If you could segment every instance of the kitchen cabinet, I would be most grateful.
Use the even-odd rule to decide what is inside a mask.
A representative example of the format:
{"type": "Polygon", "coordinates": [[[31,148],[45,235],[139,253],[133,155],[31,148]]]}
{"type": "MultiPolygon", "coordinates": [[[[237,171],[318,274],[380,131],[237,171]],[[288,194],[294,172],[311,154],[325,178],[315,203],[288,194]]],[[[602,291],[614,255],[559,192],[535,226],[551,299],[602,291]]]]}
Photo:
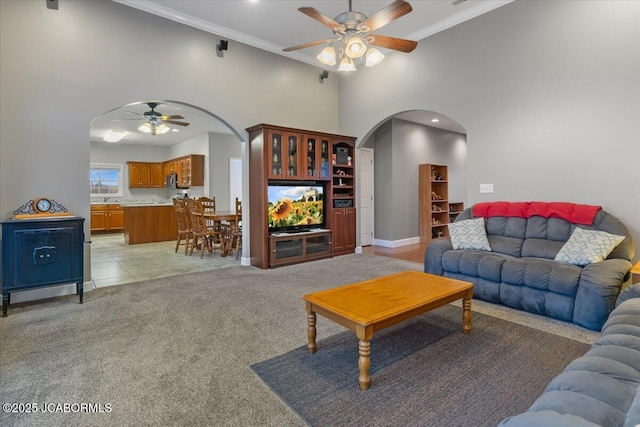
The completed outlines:
{"type": "Polygon", "coordinates": [[[163,163],[152,163],[150,167],[150,188],[165,188],[165,180],[166,174],[164,174],[163,163]]]}
{"type": "Polygon", "coordinates": [[[124,210],[120,205],[114,204],[102,204],[98,205],[91,205],[90,211],[91,211],[91,232],[102,231],[110,231],[115,232],[124,230],[124,210]]]}
{"type": "Polygon", "coordinates": [[[204,155],[191,154],[191,155],[169,160],[164,163],[164,174],[165,176],[171,173],[177,173],[177,184],[184,187],[195,186],[204,186],[204,155]]]}
{"type": "Polygon", "coordinates": [[[166,176],[171,173],[177,173],[177,184],[184,187],[195,186],[204,186],[204,155],[193,154],[162,162],[150,162],[128,161],[129,171],[129,188],[164,188],[166,184],[166,176]]]}
{"type": "Polygon", "coordinates": [[[124,232],[125,244],[135,244],[168,241],[175,241],[178,231],[175,210],[172,205],[126,206],[124,208],[125,227],[124,232]]]}
{"type": "Polygon", "coordinates": [[[129,173],[129,188],[160,188],[164,187],[163,167],[163,163],[137,162],[127,162],[129,173]]]}

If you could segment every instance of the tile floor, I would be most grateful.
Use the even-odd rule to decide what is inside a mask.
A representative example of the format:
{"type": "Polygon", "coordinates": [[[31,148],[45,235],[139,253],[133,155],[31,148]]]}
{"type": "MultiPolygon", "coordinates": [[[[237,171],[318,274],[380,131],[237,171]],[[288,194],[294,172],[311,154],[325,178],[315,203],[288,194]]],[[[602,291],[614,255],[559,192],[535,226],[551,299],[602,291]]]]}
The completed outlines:
{"type": "Polygon", "coordinates": [[[221,258],[219,249],[211,253],[205,252],[204,258],[200,260],[200,254],[195,253],[191,256],[185,256],[182,245],[175,254],[175,241],[132,245],[125,244],[123,233],[113,234],[91,235],[91,275],[95,287],[103,287],[188,273],[204,271],[232,266],[240,265],[240,260],[235,260],[235,255],[221,258]]]}

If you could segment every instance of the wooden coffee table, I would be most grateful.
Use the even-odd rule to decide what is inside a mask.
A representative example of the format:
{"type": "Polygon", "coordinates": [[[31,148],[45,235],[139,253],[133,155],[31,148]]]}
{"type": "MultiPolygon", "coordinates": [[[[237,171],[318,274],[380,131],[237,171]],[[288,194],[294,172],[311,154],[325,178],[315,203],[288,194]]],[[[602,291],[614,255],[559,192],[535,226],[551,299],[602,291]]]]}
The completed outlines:
{"type": "Polygon", "coordinates": [[[469,334],[471,330],[471,299],[473,295],[473,283],[466,282],[414,271],[404,272],[310,294],[304,296],[308,321],[308,349],[311,354],[316,352],[316,312],[355,332],[359,340],[359,381],[361,390],[368,389],[370,385],[370,342],[375,332],[459,299],[463,299],[462,317],[464,334],[469,334]]]}

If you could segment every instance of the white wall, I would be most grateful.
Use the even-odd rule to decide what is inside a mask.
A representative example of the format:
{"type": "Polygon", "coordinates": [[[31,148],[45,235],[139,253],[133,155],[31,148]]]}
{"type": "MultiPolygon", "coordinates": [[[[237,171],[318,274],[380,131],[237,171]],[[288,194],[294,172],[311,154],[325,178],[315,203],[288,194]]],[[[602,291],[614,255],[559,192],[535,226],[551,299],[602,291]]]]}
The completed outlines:
{"type": "MultiPolygon", "coordinates": [[[[169,150],[167,147],[136,145],[130,144],[122,144],[92,141],[90,145],[90,163],[96,163],[119,164],[123,167],[123,197],[110,197],[110,201],[118,202],[125,199],[132,200],[167,199],[173,195],[169,190],[162,188],[134,188],[130,189],[128,185],[129,181],[129,177],[127,161],[156,162],[162,162],[170,159],[169,150]]],[[[102,201],[103,197],[98,197],[94,201],[102,201]]]]}
{"type": "MultiPolygon", "coordinates": [[[[41,1],[0,1],[0,188],[0,218],[7,219],[16,208],[32,197],[50,196],[80,216],[89,218],[89,125],[93,119],[116,107],[148,99],[171,99],[198,106],[223,118],[242,134],[247,127],[263,122],[330,132],[338,132],[337,79],[329,79],[320,84],[318,76],[321,69],[231,41],[223,58],[217,57],[216,48],[219,38],[211,34],[109,1],[60,1],[59,10],[50,10],[41,1]]],[[[85,253],[85,271],[89,274],[88,249],[85,253]]],[[[84,231],[89,234],[88,220],[84,231]]]]}
{"type": "MultiPolygon", "coordinates": [[[[210,190],[210,184],[209,180],[210,174],[209,164],[208,160],[210,155],[209,148],[209,133],[207,132],[195,137],[169,147],[170,156],[167,160],[193,154],[197,154],[204,155],[204,186],[192,186],[187,190],[189,197],[196,198],[209,194],[210,190]]],[[[172,197],[176,195],[181,190],[175,190],[171,192],[172,197]]],[[[234,137],[236,144],[240,142],[234,137]]]]}
{"type": "Polygon", "coordinates": [[[636,247],[640,247],[640,166],[640,76],[640,2],[610,1],[517,1],[419,42],[417,49],[410,54],[392,53],[378,66],[342,76],[339,85],[340,132],[364,139],[378,125],[397,113],[409,110],[437,111],[457,121],[466,129],[468,146],[467,203],[495,200],[528,200],[561,201],[599,205],[623,221],[631,231],[636,247]],[[494,194],[479,194],[480,183],[494,183],[494,194]]]}

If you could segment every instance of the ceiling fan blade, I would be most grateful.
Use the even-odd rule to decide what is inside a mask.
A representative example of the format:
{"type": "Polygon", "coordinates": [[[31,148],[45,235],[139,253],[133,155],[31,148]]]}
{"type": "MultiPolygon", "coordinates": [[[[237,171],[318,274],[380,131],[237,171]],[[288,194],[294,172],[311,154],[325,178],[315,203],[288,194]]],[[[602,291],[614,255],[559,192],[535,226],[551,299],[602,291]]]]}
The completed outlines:
{"type": "Polygon", "coordinates": [[[112,121],[137,121],[143,119],[141,118],[129,118],[125,119],[112,119],[112,121]]]}
{"type": "Polygon", "coordinates": [[[188,126],[189,124],[190,123],[179,122],[171,120],[164,120],[164,123],[176,125],[181,126],[188,126]]]}
{"type": "Polygon", "coordinates": [[[179,115],[164,115],[160,118],[164,121],[172,119],[179,119],[183,120],[185,118],[179,115]]]}
{"type": "Polygon", "coordinates": [[[396,0],[395,2],[382,9],[364,21],[361,25],[369,27],[369,31],[373,31],[412,11],[411,5],[405,1],[401,0],[396,0]]]}
{"type": "Polygon", "coordinates": [[[295,46],[283,49],[284,52],[288,52],[292,51],[306,48],[322,44],[327,43],[327,39],[321,39],[323,40],[318,40],[295,46]]]}
{"type": "Polygon", "coordinates": [[[393,37],[374,34],[370,34],[374,39],[371,43],[372,45],[380,47],[408,53],[414,50],[417,46],[417,42],[415,41],[393,37]]]}
{"type": "Polygon", "coordinates": [[[141,114],[136,112],[128,111],[124,111],[127,113],[132,114],[137,116],[141,116],[141,114]]]}
{"type": "Polygon", "coordinates": [[[332,30],[335,28],[339,28],[343,31],[347,30],[344,25],[340,24],[327,16],[323,14],[316,9],[312,7],[302,7],[297,10],[303,13],[312,18],[318,21],[332,30]]]}

